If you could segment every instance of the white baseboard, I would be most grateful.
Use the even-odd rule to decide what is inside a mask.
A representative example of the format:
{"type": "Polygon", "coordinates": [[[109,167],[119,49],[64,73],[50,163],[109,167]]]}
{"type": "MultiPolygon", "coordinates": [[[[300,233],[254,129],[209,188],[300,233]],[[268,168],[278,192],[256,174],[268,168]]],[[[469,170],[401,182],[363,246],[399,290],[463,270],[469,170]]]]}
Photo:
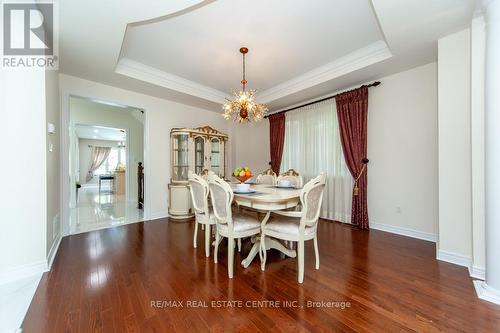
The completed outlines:
{"type": "Polygon", "coordinates": [[[54,260],[60,244],[62,239],[61,233],[59,233],[56,237],[47,256],[47,269],[50,270],[52,266],[52,264],[54,260]]]}
{"type": "Polygon", "coordinates": [[[10,283],[37,275],[41,275],[46,272],[50,270],[53,262],[58,250],[62,237],[59,232],[48,254],[46,259],[36,262],[24,265],[22,265],[0,273],[0,285],[10,283]]]}
{"type": "Polygon", "coordinates": [[[461,266],[469,268],[471,267],[471,257],[443,250],[437,250],[437,259],[443,261],[461,266]]]}
{"type": "Polygon", "coordinates": [[[485,267],[481,267],[472,265],[473,266],[469,267],[469,276],[476,279],[485,280],[485,267]]]}
{"type": "Polygon", "coordinates": [[[46,260],[42,260],[35,262],[24,265],[19,266],[3,272],[0,272],[0,285],[10,283],[37,275],[40,275],[47,271],[48,271],[47,262],[46,260]]]}
{"type": "Polygon", "coordinates": [[[373,229],[392,233],[409,237],[432,242],[437,242],[438,236],[435,234],[420,231],[408,228],[385,224],[370,222],[370,228],[373,229]]]}
{"type": "Polygon", "coordinates": [[[500,304],[500,291],[494,289],[487,285],[486,282],[478,280],[474,280],[476,281],[473,281],[474,285],[477,295],[479,298],[496,304],[500,304]]]}

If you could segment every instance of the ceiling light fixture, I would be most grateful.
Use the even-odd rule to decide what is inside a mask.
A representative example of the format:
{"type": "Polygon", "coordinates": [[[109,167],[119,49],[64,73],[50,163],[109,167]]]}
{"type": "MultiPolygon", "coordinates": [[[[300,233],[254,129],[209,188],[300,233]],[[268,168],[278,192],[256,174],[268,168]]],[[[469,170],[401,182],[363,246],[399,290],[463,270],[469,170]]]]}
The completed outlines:
{"type": "Polygon", "coordinates": [[[223,115],[226,120],[233,118],[240,123],[249,122],[251,118],[255,122],[262,120],[268,109],[266,105],[257,103],[256,102],[254,97],[258,90],[246,90],[246,83],[247,85],[245,66],[245,56],[249,48],[243,47],[239,49],[242,54],[243,60],[243,68],[241,84],[242,84],[242,89],[238,93],[233,90],[233,92],[235,99],[231,100],[226,98],[226,102],[223,107],[224,112],[223,115]]]}

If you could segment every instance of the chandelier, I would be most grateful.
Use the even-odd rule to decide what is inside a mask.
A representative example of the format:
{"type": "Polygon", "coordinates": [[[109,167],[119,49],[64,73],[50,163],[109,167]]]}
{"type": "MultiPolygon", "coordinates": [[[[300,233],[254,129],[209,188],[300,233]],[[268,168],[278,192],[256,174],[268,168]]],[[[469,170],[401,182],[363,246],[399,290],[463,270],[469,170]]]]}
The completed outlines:
{"type": "Polygon", "coordinates": [[[240,123],[249,122],[251,118],[254,121],[261,121],[268,110],[266,105],[257,103],[256,102],[254,97],[257,91],[255,90],[246,90],[247,81],[245,77],[245,54],[249,52],[247,47],[240,48],[240,53],[242,53],[243,61],[243,65],[242,80],[240,81],[242,85],[241,91],[237,92],[233,89],[234,98],[233,100],[227,99],[223,107],[224,112],[223,115],[226,120],[228,120],[232,118],[240,123]]]}

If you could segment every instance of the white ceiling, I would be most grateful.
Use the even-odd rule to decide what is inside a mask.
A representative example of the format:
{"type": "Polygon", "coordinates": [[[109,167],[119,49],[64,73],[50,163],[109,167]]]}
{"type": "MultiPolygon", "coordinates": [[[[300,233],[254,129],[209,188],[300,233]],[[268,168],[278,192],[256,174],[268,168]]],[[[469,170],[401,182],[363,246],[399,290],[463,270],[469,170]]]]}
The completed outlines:
{"type": "Polygon", "coordinates": [[[85,139],[103,140],[112,141],[126,141],[126,135],[125,130],[121,129],[105,127],[100,126],[80,125],[75,125],[75,131],[78,138],[85,139]]]}
{"type": "Polygon", "coordinates": [[[242,58],[238,48],[245,46],[250,49],[247,58],[247,77],[252,87],[257,87],[262,91],[326,64],[375,42],[384,40],[368,0],[286,0],[220,0],[211,4],[182,15],[153,23],[131,26],[127,31],[122,53],[122,57],[148,65],[157,69],[218,90],[229,93],[232,88],[238,88],[241,77],[242,58]]]}
{"type": "Polygon", "coordinates": [[[60,2],[60,34],[61,72],[219,112],[220,105],[233,87],[238,89],[241,72],[241,58],[238,48],[244,46],[251,48],[247,58],[247,77],[250,87],[259,89],[258,100],[267,103],[274,110],[403,70],[435,61],[437,57],[437,39],[468,26],[474,9],[474,0],[255,0],[179,1],[87,0],[84,7],[75,0],[60,2]]]}

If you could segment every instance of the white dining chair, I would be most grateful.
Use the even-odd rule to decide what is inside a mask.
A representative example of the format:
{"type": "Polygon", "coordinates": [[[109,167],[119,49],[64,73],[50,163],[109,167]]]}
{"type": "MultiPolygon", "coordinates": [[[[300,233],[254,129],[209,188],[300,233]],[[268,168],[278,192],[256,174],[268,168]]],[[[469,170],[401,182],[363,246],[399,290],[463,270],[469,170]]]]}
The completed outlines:
{"type": "Polygon", "coordinates": [[[290,181],[292,185],[296,188],[302,188],[303,184],[303,179],[301,175],[296,171],[294,169],[290,169],[288,170],[277,177],[277,184],[279,185],[281,180],[286,180],[290,181]]]}
{"type": "Polygon", "coordinates": [[[287,241],[293,241],[298,243],[297,249],[298,271],[298,282],[303,284],[304,274],[304,242],[313,238],[316,261],[316,269],[319,269],[319,253],[317,237],[317,227],[326,179],[326,175],[322,173],[307,183],[303,188],[300,195],[300,200],[302,204],[302,211],[274,211],[271,215],[272,219],[262,222],[261,241],[260,245],[261,265],[261,269],[265,271],[265,265],[267,257],[265,242],[265,237],[271,237],[287,241]]]}
{"type": "Polygon", "coordinates": [[[206,257],[210,256],[211,225],[215,225],[215,221],[213,213],[208,204],[209,187],[207,181],[190,170],[188,173],[188,178],[193,207],[195,214],[195,224],[193,240],[193,247],[197,249],[197,235],[198,227],[200,224],[205,231],[205,251],[206,257]]]}
{"type": "Polygon", "coordinates": [[[260,230],[261,223],[256,217],[242,212],[237,212],[233,213],[231,207],[234,196],[233,192],[229,184],[222,179],[215,175],[210,175],[208,181],[216,224],[216,237],[214,255],[214,262],[218,263],[218,247],[222,236],[228,238],[228,274],[229,278],[233,278],[233,273],[235,240],[253,236],[260,234],[260,230]]]}
{"type": "Polygon", "coordinates": [[[273,185],[273,186],[276,185],[277,179],[276,173],[271,169],[268,169],[258,175],[256,179],[256,184],[273,185]]]}
{"type": "Polygon", "coordinates": [[[210,175],[214,175],[215,174],[212,170],[204,169],[200,172],[199,176],[200,176],[205,180],[207,180],[210,175]]]}

